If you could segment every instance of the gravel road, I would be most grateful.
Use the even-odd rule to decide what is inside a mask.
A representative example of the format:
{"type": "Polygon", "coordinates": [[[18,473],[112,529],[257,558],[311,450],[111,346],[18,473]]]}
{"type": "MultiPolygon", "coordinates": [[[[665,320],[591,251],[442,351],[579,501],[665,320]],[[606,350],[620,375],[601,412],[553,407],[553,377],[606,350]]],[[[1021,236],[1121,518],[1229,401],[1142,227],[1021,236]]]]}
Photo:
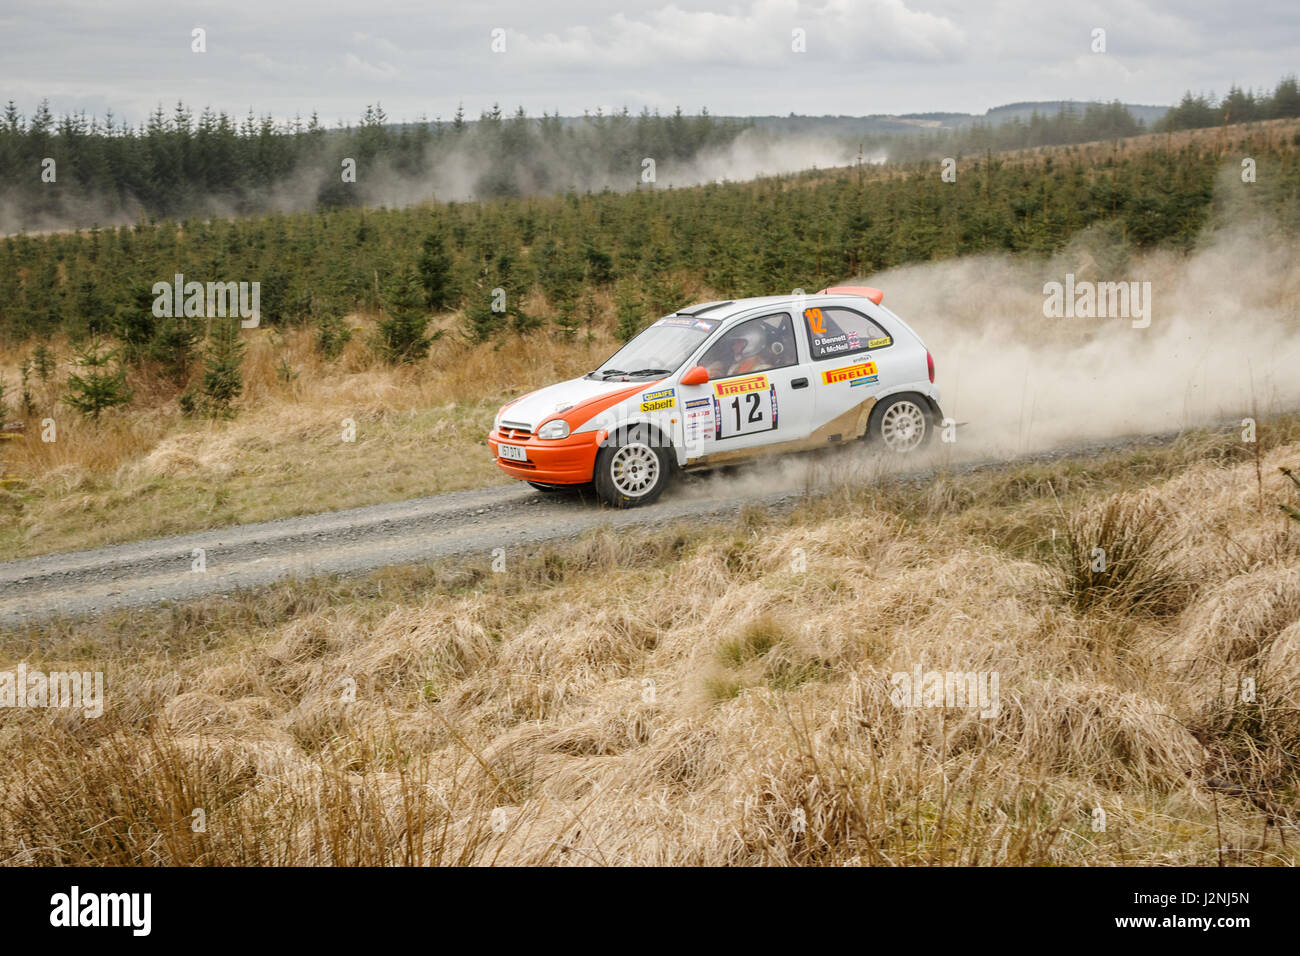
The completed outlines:
{"type": "MultiPolygon", "coordinates": [[[[743,504],[734,495],[704,493],[692,486],[647,508],[618,511],[598,506],[591,497],[545,495],[523,484],[451,493],[393,503],[225,528],[85,551],[47,555],[0,564],[0,627],[55,616],[79,617],[113,608],[148,605],[259,586],[290,576],[353,572],[460,555],[490,555],[494,551],[576,536],[592,528],[652,524],[681,517],[719,515],[735,511],[743,504]],[[195,549],[202,549],[205,571],[193,571],[195,549]]],[[[747,498],[742,502],[773,505],[798,497],[799,491],[787,489],[747,498]]]]}
{"type": "MultiPolygon", "coordinates": [[[[593,528],[659,524],[685,517],[722,518],[748,504],[781,509],[802,497],[811,471],[806,458],[775,467],[746,469],[688,480],[649,507],[619,511],[599,506],[592,497],[542,494],[521,483],[180,535],[85,551],[46,555],[0,564],[0,628],[57,616],[80,617],[110,609],[148,605],[261,586],[289,576],[356,572],[459,555],[490,556],[496,548],[515,549],[576,536],[593,528]],[[205,571],[193,571],[196,549],[202,549],[205,571]]],[[[1171,435],[1113,440],[1019,459],[1047,460],[1093,454],[1114,448],[1170,440],[1171,435]]],[[[872,480],[880,474],[861,454],[844,458],[865,469],[861,480],[872,480]]],[[[996,462],[984,460],[956,466],[962,471],[996,462]]],[[[827,473],[814,470],[813,485],[825,485],[827,473]]],[[[908,472],[900,477],[923,478],[931,468],[908,472]]]]}

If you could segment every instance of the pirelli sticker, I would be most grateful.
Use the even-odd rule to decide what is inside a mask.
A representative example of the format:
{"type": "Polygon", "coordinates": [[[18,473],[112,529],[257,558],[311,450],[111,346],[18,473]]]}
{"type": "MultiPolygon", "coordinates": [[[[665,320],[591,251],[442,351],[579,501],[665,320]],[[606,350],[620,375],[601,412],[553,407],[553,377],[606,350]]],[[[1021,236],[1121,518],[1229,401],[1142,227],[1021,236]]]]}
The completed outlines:
{"type": "Polygon", "coordinates": [[[876,376],[878,371],[875,362],[868,361],[847,366],[821,372],[823,384],[829,385],[876,376]]]}
{"type": "Polygon", "coordinates": [[[640,411],[644,413],[670,409],[675,407],[675,390],[670,388],[642,394],[642,400],[640,404],[640,411]]]}
{"type": "Polygon", "coordinates": [[[769,389],[769,381],[765,375],[758,374],[714,382],[715,394],[720,397],[727,397],[746,394],[752,392],[761,392],[769,389]]]}

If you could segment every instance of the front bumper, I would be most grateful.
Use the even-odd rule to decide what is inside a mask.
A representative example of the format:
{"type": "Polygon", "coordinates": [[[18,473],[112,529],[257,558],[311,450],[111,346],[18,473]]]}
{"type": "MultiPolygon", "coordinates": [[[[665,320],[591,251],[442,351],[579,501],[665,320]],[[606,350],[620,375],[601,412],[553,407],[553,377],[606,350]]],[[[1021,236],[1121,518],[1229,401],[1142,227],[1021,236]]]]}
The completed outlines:
{"type": "Polygon", "coordinates": [[[596,455],[605,433],[600,431],[571,434],[568,438],[559,440],[544,440],[532,437],[523,440],[503,438],[495,429],[488,435],[488,444],[496,464],[508,475],[518,479],[549,484],[580,484],[592,481],[596,455]],[[526,449],[528,461],[522,462],[500,458],[497,446],[503,442],[526,449]]]}

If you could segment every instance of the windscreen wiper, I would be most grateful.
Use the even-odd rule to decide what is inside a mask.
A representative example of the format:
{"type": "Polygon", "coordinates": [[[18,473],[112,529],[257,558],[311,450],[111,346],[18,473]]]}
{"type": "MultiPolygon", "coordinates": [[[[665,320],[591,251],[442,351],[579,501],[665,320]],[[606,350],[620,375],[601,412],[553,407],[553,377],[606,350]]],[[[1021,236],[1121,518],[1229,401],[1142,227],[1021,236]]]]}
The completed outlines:
{"type": "Polygon", "coordinates": [[[668,369],[650,368],[646,368],[627,373],[630,376],[670,374],[672,370],[668,369]]]}

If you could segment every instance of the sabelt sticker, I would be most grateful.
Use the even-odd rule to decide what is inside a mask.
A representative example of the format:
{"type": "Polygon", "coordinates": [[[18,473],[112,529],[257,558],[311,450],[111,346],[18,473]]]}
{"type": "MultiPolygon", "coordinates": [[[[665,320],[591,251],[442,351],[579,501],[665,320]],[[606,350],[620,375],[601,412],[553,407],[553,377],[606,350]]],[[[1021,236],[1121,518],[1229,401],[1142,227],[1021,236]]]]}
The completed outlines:
{"type": "Polygon", "coordinates": [[[667,388],[643,394],[640,406],[641,412],[661,411],[675,407],[675,389],[667,388]]]}
{"type": "Polygon", "coordinates": [[[823,383],[829,385],[877,375],[877,368],[874,362],[868,361],[850,366],[827,370],[821,373],[823,383]]]}
{"type": "Polygon", "coordinates": [[[866,377],[854,379],[849,383],[851,388],[863,385],[874,384],[878,382],[878,375],[872,375],[866,377]]]}
{"type": "Polygon", "coordinates": [[[744,394],[749,392],[766,391],[769,387],[769,383],[765,375],[761,374],[754,375],[720,381],[714,384],[715,394],[719,396],[730,396],[744,394]]]}
{"type": "Polygon", "coordinates": [[[874,338],[868,341],[868,348],[879,348],[888,346],[892,344],[892,337],[888,336],[878,338],[874,338]]]}

